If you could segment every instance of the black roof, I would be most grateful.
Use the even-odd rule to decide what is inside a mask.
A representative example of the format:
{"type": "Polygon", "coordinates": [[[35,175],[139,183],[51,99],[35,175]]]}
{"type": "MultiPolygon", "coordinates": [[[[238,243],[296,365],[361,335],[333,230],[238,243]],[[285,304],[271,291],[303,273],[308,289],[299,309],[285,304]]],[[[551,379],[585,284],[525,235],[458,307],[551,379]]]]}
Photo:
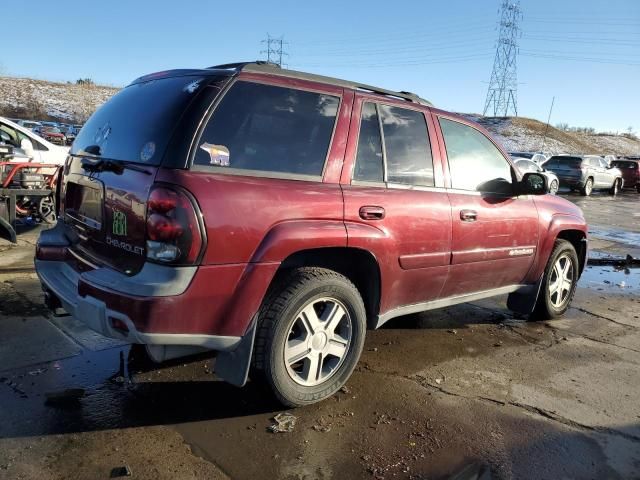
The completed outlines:
{"type": "Polygon", "coordinates": [[[211,70],[231,70],[235,72],[243,71],[279,75],[291,78],[301,79],[323,83],[392,97],[428,106],[433,106],[430,102],[413,93],[404,91],[395,91],[369,85],[357,82],[350,81],[314,74],[281,68],[280,66],[274,63],[263,61],[255,61],[253,62],[243,62],[217,65],[207,68],[211,70]]]}
{"type": "Polygon", "coordinates": [[[131,85],[145,82],[162,78],[184,76],[206,76],[219,75],[233,76],[242,71],[272,74],[298,79],[308,80],[380,95],[396,98],[423,105],[433,106],[430,102],[413,93],[404,91],[394,91],[357,82],[292,70],[284,69],[277,64],[264,61],[255,61],[251,62],[245,62],[231,63],[212,66],[205,69],[176,69],[148,74],[134,80],[131,85]]]}

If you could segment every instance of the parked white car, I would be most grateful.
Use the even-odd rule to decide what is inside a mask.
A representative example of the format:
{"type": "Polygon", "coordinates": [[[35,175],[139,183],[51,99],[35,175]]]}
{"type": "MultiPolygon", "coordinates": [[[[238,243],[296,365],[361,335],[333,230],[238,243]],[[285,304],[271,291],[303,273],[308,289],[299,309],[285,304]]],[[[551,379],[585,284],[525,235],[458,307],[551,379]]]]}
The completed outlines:
{"type": "Polygon", "coordinates": [[[30,161],[38,163],[45,163],[49,164],[62,165],[65,161],[68,154],[68,147],[64,147],[56,145],[40,137],[27,128],[21,126],[11,121],[4,117],[0,117],[0,143],[5,143],[14,147],[15,161],[30,161]]]}

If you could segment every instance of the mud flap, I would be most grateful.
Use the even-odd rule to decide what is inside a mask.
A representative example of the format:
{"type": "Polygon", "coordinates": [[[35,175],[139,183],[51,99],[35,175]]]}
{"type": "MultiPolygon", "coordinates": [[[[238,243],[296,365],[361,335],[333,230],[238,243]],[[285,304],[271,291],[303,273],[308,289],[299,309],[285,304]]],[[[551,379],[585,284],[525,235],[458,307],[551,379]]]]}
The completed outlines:
{"type": "Polygon", "coordinates": [[[257,324],[257,318],[254,318],[251,327],[245,334],[235,350],[228,352],[219,352],[217,356],[214,369],[217,376],[229,383],[236,386],[241,387],[245,385],[247,380],[250,366],[257,324]]]}
{"type": "Polygon", "coordinates": [[[538,282],[525,288],[512,293],[508,295],[507,304],[508,309],[519,314],[526,315],[533,313],[537,301],[544,276],[543,274],[538,282]]]}
{"type": "Polygon", "coordinates": [[[15,244],[17,241],[15,229],[13,228],[9,222],[0,216],[0,237],[9,241],[15,244]]]}

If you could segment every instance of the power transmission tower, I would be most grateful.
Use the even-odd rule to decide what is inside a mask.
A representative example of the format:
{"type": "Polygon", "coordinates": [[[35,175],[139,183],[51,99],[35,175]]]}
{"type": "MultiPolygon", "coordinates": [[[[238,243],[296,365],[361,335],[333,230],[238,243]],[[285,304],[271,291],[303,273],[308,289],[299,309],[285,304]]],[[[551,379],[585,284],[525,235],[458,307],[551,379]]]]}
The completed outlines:
{"type": "Polygon", "coordinates": [[[517,41],[520,33],[518,22],[523,18],[519,0],[503,0],[500,11],[499,34],[494,62],[484,108],[483,116],[492,111],[493,116],[508,116],[510,109],[517,117],[517,82],[516,59],[518,51],[517,41]]]}
{"type": "Polygon", "coordinates": [[[277,37],[273,37],[267,33],[267,39],[261,41],[262,44],[266,44],[266,49],[259,53],[267,55],[267,61],[270,62],[275,63],[282,67],[283,65],[283,56],[289,56],[284,50],[284,46],[289,44],[288,42],[284,42],[284,36],[277,37]]]}

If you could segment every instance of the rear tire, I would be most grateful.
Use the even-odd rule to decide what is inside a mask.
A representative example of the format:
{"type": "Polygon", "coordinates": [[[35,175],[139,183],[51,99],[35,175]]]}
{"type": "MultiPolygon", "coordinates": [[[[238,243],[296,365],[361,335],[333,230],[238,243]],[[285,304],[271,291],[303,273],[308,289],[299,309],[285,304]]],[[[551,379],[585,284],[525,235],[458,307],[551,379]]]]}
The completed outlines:
{"type": "Polygon", "coordinates": [[[556,195],[559,189],[559,186],[557,181],[555,180],[553,180],[550,185],[549,189],[549,193],[553,195],[556,195]]]}
{"type": "Polygon", "coordinates": [[[588,178],[583,186],[580,191],[583,196],[590,196],[592,192],[593,188],[593,180],[592,178],[588,178]]]}
{"type": "Polygon", "coordinates": [[[545,269],[542,282],[534,310],[531,316],[531,320],[548,320],[560,317],[566,312],[574,295],[577,284],[579,272],[579,263],[577,254],[573,245],[565,240],[557,239],[545,269]]]}
{"type": "Polygon", "coordinates": [[[276,397],[284,406],[295,407],[315,403],[333,395],[344,385],[352,373],[359,359],[364,343],[366,327],[366,313],[362,299],[356,287],[344,276],[334,271],[320,268],[305,267],[293,270],[280,279],[265,300],[259,315],[253,359],[253,371],[266,382],[276,397]]]}
{"type": "Polygon", "coordinates": [[[621,180],[619,179],[615,179],[613,184],[609,191],[610,194],[614,196],[618,194],[620,189],[620,184],[621,180]]]}

